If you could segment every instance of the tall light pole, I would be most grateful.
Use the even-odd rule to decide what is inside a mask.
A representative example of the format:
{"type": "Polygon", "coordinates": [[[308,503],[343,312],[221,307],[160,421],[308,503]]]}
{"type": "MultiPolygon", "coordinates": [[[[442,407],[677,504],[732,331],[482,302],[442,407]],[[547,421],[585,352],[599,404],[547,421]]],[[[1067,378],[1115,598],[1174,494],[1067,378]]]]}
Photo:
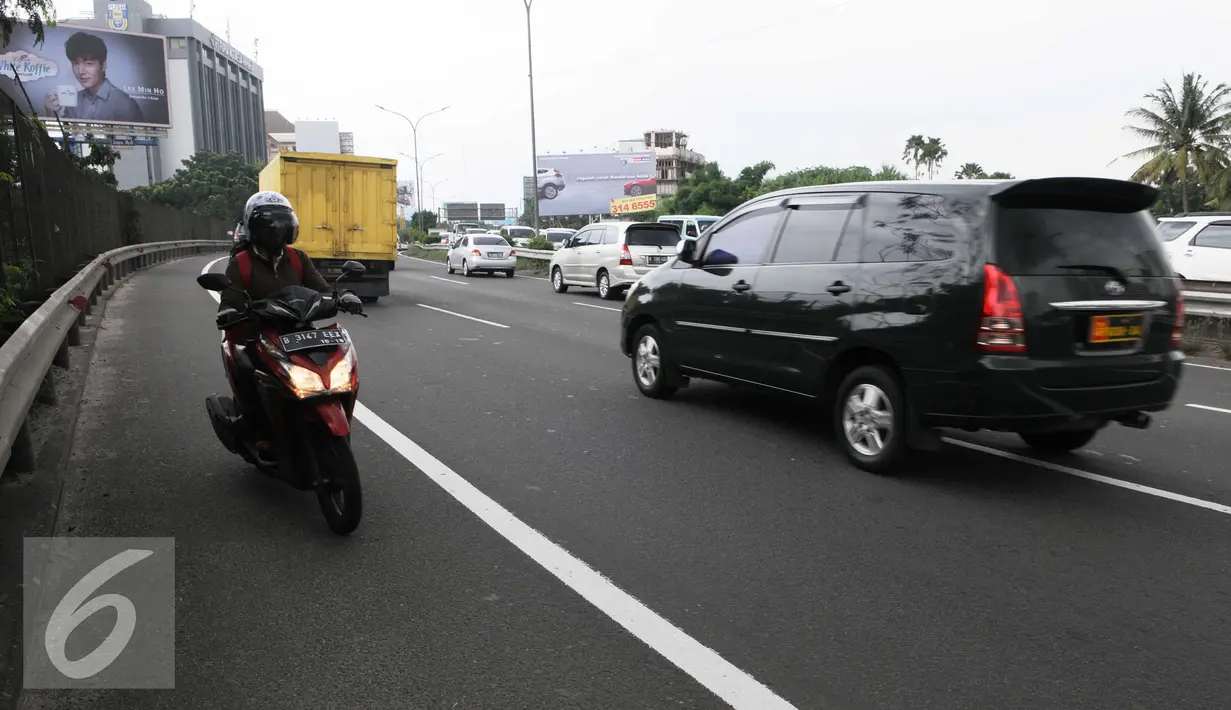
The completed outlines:
{"type": "Polygon", "coordinates": [[[430,184],[432,191],[432,196],[433,210],[436,211],[437,209],[437,204],[435,196],[435,190],[437,186],[444,183],[448,181],[448,178],[441,180],[430,184]]]}
{"type": "Polygon", "coordinates": [[[537,198],[537,152],[535,118],[532,47],[531,16],[531,7],[534,0],[523,0],[526,9],[527,31],[528,66],[529,70],[530,112],[532,152],[532,166],[531,177],[535,181],[534,216],[534,229],[537,236],[539,227],[539,210],[537,198]]]}
{"type": "Polygon", "coordinates": [[[428,116],[442,112],[450,107],[448,106],[427,113],[412,121],[410,118],[403,114],[391,110],[376,104],[376,108],[398,116],[402,118],[411,126],[414,145],[416,168],[415,186],[417,198],[416,202],[417,210],[420,214],[419,219],[419,230],[423,232],[422,223],[421,183],[420,164],[418,160],[417,139],[417,128],[419,123],[428,116]]]}

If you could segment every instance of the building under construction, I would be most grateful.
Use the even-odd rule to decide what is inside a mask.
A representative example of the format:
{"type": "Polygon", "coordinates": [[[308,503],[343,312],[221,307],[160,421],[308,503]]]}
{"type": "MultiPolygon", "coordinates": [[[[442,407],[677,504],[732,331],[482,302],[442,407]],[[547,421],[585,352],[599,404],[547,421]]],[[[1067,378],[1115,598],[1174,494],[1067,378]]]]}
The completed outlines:
{"type": "Polygon", "coordinates": [[[617,150],[621,152],[640,152],[649,149],[655,153],[657,170],[657,195],[662,196],[671,196],[677,194],[680,181],[691,175],[706,162],[704,156],[688,148],[688,135],[678,130],[654,130],[644,132],[642,141],[632,140],[620,141],[617,150]]]}

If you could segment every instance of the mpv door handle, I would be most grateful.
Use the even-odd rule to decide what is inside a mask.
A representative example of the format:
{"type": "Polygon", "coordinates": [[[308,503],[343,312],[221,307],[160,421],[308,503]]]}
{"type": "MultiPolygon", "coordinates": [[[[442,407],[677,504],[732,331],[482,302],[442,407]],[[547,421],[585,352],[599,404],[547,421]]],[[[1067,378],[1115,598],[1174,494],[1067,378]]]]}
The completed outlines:
{"type": "Polygon", "coordinates": [[[1194,252],[1190,249],[1191,250],[1186,250],[1184,253],[1185,256],[1193,256],[1194,252]]]}
{"type": "Polygon", "coordinates": [[[732,286],[733,290],[739,292],[743,292],[751,289],[751,285],[742,280],[741,280],[732,286]]]}
{"type": "Polygon", "coordinates": [[[836,296],[851,291],[851,287],[842,283],[843,282],[839,281],[826,288],[827,291],[836,296]]]}

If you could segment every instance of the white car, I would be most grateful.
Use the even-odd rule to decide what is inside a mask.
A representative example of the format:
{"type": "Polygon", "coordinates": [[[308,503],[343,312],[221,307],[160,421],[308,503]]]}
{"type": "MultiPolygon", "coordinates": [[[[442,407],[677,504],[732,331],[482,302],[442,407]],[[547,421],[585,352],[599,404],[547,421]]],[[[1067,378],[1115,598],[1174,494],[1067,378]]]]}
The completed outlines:
{"type": "Polygon", "coordinates": [[[516,251],[499,235],[469,234],[462,237],[451,247],[446,256],[446,270],[449,275],[460,269],[463,276],[468,277],[477,272],[490,273],[501,272],[510,278],[514,277],[517,262],[516,251]]]}
{"type": "Polygon", "coordinates": [[[555,199],[560,191],[565,189],[565,181],[563,176],[559,171],[549,168],[537,168],[537,188],[539,197],[548,200],[555,199]]]}
{"type": "Polygon", "coordinates": [[[1231,213],[1186,213],[1173,217],[1160,218],[1158,228],[1173,269],[1180,278],[1190,281],[1231,282],[1231,213]]]}
{"type": "Polygon", "coordinates": [[[600,298],[614,299],[623,294],[642,276],[674,259],[676,255],[676,245],[681,238],[679,228],[669,224],[612,221],[588,225],[571,237],[552,256],[549,269],[553,291],[563,294],[571,286],[598,288],[600,298]]]}
{"type": "Polygon", "coordinates": [[[690,238],[698,238],[703,231],[718,221],[721,217],[697,215],[666,215],[658,218],[657,222],[672,224],[678,227],[684,236],[690,238]]]}
{"type": "Polygon", "coordinates": [[[564,241],[575,234],[577,230],[565,228],[547,228],[542,235],[552,243],[552,248],[556,250],[560,249],[564,241]]]}
{"type": "Polygon", "coordinates": [[[510,242],[516,247],[526,247],[535,236],[535,232],[532,227],[520,226],[511,226],[502,227],[499,231],[500,235],[510,242]]]}

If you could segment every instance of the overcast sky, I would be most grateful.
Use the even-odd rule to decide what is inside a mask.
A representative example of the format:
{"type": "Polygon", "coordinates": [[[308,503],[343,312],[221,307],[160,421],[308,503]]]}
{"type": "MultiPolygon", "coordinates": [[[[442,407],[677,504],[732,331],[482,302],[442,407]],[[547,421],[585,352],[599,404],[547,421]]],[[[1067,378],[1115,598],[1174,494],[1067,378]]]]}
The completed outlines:
{"type": "MultiPolygon", "coordinates": [[[[1109,162],[1139,145],[1123,129],[1125,111],[1166,79],[1177,87],[1185,70],[1231,84],[1231,2],[1215,0],[791,0],[533,0],[537,129],[539,153],[592,150],[662,127],[688,132],[691,146],[732,175],[745,165],[768,158],[782,171],[816,165],[902,165],[903,142],[913,132],[942,138],[950,151],[942,176],[968,161],[1021,176],[1068,174],[1126,177],[1133,169],[1126,161],[1109,162]]],[[[266,106],[294,119],[335,119],[355,135],[356,153],[388,157],[414,152],[406,123],[373,107],[378,103],[414,117],[449,104],[449,110],[421,122],[419,156],[442,155],[425,163],[425,183],[439,182],[436,200],[498,201],[520,206],[521,178],[531,168],[524,4],[519,0],[449,0],[441,2],[197,0],[196,20],[223,35],[229,18],[233,46],[251,56],[257,37],[266,81],[266,106]]],[[[152,0],[156,13],[186,17],[189,0],[152,0]]],[[[58,1],[61,19],[93,6],[90,0],[58,1]]],[[[403,180],[414,176],[410,159],[398,168],[403,180]]]]}

